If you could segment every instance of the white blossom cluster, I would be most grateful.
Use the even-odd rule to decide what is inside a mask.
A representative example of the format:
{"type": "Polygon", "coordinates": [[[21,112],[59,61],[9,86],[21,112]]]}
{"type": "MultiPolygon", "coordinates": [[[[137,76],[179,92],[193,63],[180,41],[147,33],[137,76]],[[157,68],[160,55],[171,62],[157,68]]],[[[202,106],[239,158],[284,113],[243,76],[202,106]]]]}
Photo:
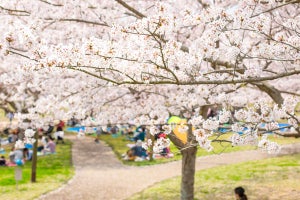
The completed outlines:
{"type": "Polygon", "coordinates": [[[218,117],[219,123],[223,124],[226,123],[230,120],[231,116],[231,112],[226,110],[227,109],[222,109],[224,110],[220,111],[218,117]]]}
{"type": "Polygon", "coordinates": [[[142,143],[142,147],[146,150],[148,150],[148,148],[152,145],[152,141],[153,140],[149,139],[147,141],[142,143]]]}
{"type": "Polygon", "coordinates": [[[35,131],[31,129],[26,129],[25,132],[25,137],[34,137],[35,131]]]}
{"type": "Polygon", "coordinates": [[[194,126],[198,126],[203,123],[203,117],[201,116],[196,116],[192,117],[189,121],[189,123],[193,125],[194,126]]]}
{"type": "Polygon", "coordinates": [[[25,132],[24,136],[25,136],[23,140],[17,140],[15,144],[15,148],[18,149],[20,149],[25,148],[25,144],[34,144],[36,141],[34,137],[35,131],[31,129],[26,129],[25,132]]]}
{"type": "Polygon", "coordinates": [[[293,118],[289,118],[288,121],[288,123],[294,127],[294,128],[298,128],[299,126],[299,121],[300,119],[297,120],[293,118]]]}
{"type": "Polygon", "coordinates": [[[195,137],[196,140],[200,146],[202,148],[208,151],[212,151],[213,149],[212,144],[211,146],[211,141],[207,138],[212,135],[210,134],[208,134],[206,130],[202,129],[197,129],[193,131],[193,133],[195,137]]]}
{"type": "Polygon", "coordinates": [[[236,111],[234,115],[235,118],[239,121],[245,121],[247,117],[247,113],[246,110],[242,109],[241,109],[237,111],[236,111]]]}
{"type": "Polygon", "coordinates": [[[275,154],[280,152],[281,148],[276,142],[272,142],[268,140],[267,139],[267,135],[264,135],[262,139],[259,141],[258,146],[260,148],[264,151],[265,151],[271,154],[275,154]]]}
{"type": "Polygon", "coordinates": [[[159,153],[163,151],[164,148],[168,148],[170,145],[170,140],[168,138],[164,138],[160,137],[162,138],[158,138],[154,144],[153,148],[153,152],[155,153],[159,153]]]}
{"type": "Polygon", "coordinates": [[[250,145],[257,145],[258,140],[258,136],[256,131],[253,131],[250,129],[247,130],[243,132],[245,133],[241,134],[236,133],[231,136],[232,147],[233,146],[250,145]]]}
{"type": "Polygon", "coordinates": [[[163,125],[162,128],[163,129],[165,134],[167,134],[167,135],[171,133],[172,129],[171,125],[163,125]]]}
{"type": "Polygon", "coordinates": [[[25,148],[24,143],[22,140],[17,140],[15,144],[15,148],[17,149],[21,149],[25,148]]]}
{"type": "Polygon", "coordinates": [[[211,134],[208,134],[207,131],[206,131],[203,129],[197,129],[193,131],[194,136],[195,136],[197,141],[200,140],[204,140],[208,138],[211,134]]]}
{"type": "Polygon", "coordinates": [[[219,127],[219,121],[214,119],[208,119],[204,121],[203,124],[203,128],[207,130],[217,130],[219,127]]]}
{"type": "Polygon", "coordinates": [[[211,141],[209,140],[197,140],[200,147],[208,151],[212,151],[213,150],[213,146],[211,145],[211,141]]]}
{"type": "Polygon", "coordinates": [[[265,123],[265,128],[268,132],[269,131],[275,130],[279,128],[279,126],[277,122],[271,122],[266,124],[265,123]]]}
{"type": "Polygon", "coordinates": [[[244,128],[241,124],[237,123],[234,123],[231,127],[232,131],[235,132],[241,132],[245,129],[244,128]]]}
{"type": "Polygon", "coordinates": [[[284,102],[282,107],[283,107],[285,111],[291,114],[294,114],[294,110],[298,102],[299,104],[299,101],[294,97],[288,97],[284,99],[284,102]]]}
{"type": "Polygon", "coordinates": [[[150,134],[154,136],[159,133],[160,133],[160,131],[158,127],[156,126],[151,126],[150,129],[150,134]]]}

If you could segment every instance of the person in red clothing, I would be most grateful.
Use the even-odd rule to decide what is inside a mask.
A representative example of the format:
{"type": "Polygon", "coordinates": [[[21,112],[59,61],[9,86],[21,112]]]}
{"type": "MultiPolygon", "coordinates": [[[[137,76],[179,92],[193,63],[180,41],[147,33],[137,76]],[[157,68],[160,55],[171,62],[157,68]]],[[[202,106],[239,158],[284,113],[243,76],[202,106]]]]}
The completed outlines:
{"type": "Polygon", "coordinates": [[[65,125],[65,124],[61,119],[57,125],[56,131],[55,134],[54,134],[57,140],[57,145],[59,141],[62,141],[63,145],[64,143],[64,138],[63,140],[64,134],[64,133],[63,129],[65,125]]]}
{"type": "Polygon", "coordinates": [[[64,125],[65,127],[65,123],[61,120],[60,120],[57,126],[57,129],[60,129],[56,131],[63,131],[64,125]]]}

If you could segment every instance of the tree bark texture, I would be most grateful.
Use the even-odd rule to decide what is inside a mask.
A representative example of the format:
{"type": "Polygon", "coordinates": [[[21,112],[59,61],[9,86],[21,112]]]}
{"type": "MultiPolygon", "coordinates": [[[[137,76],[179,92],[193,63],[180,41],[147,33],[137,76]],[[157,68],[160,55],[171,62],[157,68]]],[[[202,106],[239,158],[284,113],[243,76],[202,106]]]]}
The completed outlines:
{"type": "Polygon", "coordinates": [[[182,169],[181,190],[181,200],[193,200],[194,198],[194,186],[195,170],[196,158],[197,150],[197,146],[193,145],[194,141],[194,136],[192,132],[192,125],[189,124],[187,143],[185,146],[186,147],[181,150],[182,156],[182,169]]]}
{"type": "Polygon", "coordinates": [[[193,200],[194,198],[194,187],[195,167],[195,163],[196,159],[197,147],[190,147],[182,151],[182,171],[181,190],[181,200],[193,200]]]}

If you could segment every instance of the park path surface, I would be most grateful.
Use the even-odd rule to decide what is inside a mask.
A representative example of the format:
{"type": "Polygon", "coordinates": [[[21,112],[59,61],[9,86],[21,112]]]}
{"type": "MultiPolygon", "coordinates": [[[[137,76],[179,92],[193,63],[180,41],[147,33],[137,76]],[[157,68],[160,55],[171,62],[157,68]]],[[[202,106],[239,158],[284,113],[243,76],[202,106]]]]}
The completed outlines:
{"type": "MultiPolygon", "coordinates": [[[[158,165],[138,167],[134,166],[126,166],[121,163],[114,154],[111,148],[103,142],[95,143],[92,138],[86,137],[80,140],[73,136],[72,136],[68,138],[73,141],[73,146],[72,150],[73,154],[73,161],[75,168],[75,175],[72,180],[62,187],[58,189],[40,197],[39,199],[54,200],[80,200],[84,199],[91,200],[116,200],[125,199],[162,180],[181,175],[181,161],[176,161],[158,165]]],[[[248,151],[228,153],[197,158],[196,169],[199,170],[224,165],[247,161],[264,159],[272,156],[259,151],[251,150],[253,151],[248,151]]],[[[281,151],[281,155],[300,152],[300,144],[285,145],[281,151]]]]}

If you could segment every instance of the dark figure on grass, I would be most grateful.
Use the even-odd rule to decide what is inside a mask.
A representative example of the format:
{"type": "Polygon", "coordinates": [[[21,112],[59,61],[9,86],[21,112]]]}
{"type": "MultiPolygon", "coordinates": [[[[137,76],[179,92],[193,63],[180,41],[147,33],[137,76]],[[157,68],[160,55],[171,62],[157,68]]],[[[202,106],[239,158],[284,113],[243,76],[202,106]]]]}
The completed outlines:
{"type": "Polygon", "coordinates": [[[244,188],[242,187],[236,187],[234,191],[235,193],[236,200],[248,200],[246,195],[245,192],[244,188]]]}

